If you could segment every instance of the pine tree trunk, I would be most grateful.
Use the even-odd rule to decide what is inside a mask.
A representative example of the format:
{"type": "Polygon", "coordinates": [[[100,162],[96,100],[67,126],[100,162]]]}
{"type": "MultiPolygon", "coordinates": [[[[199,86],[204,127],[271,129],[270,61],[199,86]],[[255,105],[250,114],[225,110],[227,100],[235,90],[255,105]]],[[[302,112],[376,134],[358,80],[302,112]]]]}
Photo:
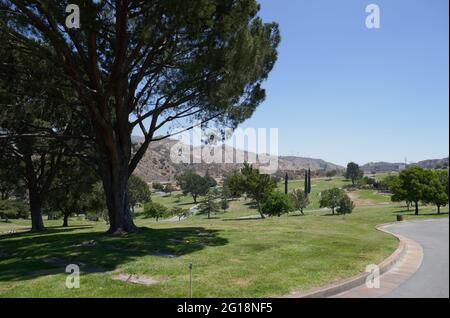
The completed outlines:
{"type": "Polygon", "coordinates": [[[40,199],[38,194],[34,193],[31,189],[30,194],[30,207],[32,226],[32,231],[42,231],[45,229],[42,217],[41,206],[42,208],[42,203],[40,199]]]}
{"type": "Polygon", "coordinates": [[[63,225],[61,226],[66,227],[70,226],[68,224],[69,214],[65,213],[63,217],[63,225]]]}
{"type": "Polygon", "coordinates": [[[102,172],[103,185],[105,193],[109,219],[110,229],[106,232],[109,234],[120,234],[124,232],[130,233],[138,230],[133,221],[129,203],[128,200],[128,162],[126,162],[120,167],[109,166],[110,169],[104,169],[102,172]]]}

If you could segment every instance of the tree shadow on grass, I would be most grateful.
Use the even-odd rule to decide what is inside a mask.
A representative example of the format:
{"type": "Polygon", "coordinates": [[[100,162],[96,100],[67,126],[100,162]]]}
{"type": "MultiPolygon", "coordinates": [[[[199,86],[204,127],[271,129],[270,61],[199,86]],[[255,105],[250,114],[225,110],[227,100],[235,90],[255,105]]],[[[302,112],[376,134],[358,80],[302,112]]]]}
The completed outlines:
{"type": "MultiPolygon", "coordinates": [[[[445,215],[449,215],[449,212],[443,212],[439,213],[435,212],[431,212],[421,213],[419,210],[419,214],[417,216],[433,216],[445,215]]],[[[391,213],[393,214],[400,214],[410,216],[416,216],[414,211],[403,210],[399,211],[395,211],[391,213]]]]}
{"type": "Polygon", "coordinates": [[[65,272],[66,264],[79,264],[81,272],[103,272],[112,271],[121,265],[141,257],[148,256],[172,258],[182,256],[202,249],[209,246],[222,246],[227,244],[228,240],[219,236],[218,230],[210,230],[200,227],[187,227],[162,229],[140,228],[138,232],[124,236],[107,236],[103,231],[89,232],[72,232],[80,227],[71,228],[50,228],[41,233],[34,233],[30,232],[7,235],[0,238],[0,281],[17,281],[35,278],[39,276],[65,272]]]}
{"type": "Polygon", "coordinates": [[[223,221],[251,221],[264,220],[260,217],[262,216],[243,216],[245,217],[231,218],[227,218],[221,220],[223,221]]]}

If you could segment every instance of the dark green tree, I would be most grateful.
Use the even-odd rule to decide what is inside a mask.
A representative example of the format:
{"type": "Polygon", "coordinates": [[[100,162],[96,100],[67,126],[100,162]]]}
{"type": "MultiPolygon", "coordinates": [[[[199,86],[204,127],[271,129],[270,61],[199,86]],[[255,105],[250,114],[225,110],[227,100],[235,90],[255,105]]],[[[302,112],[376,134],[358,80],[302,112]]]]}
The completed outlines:
{"type": "Polygon", "coordinates": [[[351,214],[355,206],[348,195],[344,193],[340,199],[338,208],[336,210],[338,214],[343,214],[343,215],[347,214],[351,214]]]}
{"type": "Polygon", "coordinates": [[[238,173],[234,173],[232,174],[227,176],[224,181],[223,188],[223,192],[226,193],[227,197],[230,198],[238,198],[242,196],[244,192],[243,185],[242,175],[238,173]]]}
{"type": "Polygon", "coordinates": [[[217,181],[210,175],[208,171],[207,170],[204,177],[208,185],[208,187],[213,188],[211,187],[216,187],[217,185],[217,181]]]}
{"type": "Polygon", "coordinates": [[[427,204],[431,203],[437,206],[437,210],[438,214],[440,214],[442,206],[446,206],[449,201],[449,193],[448,195],[449,187],[449,175],[448,170],[427,170],[428,178],[428,182],[427,187],[424,193],[423,202],[427,204]]]}
{"type": "Polygon", "coordinates": [[[284,179],[284,186],[285,194],[288,194],[288,175],[286,172],[284,179]]]}
{"type": "Polygon", "coordinates": [[[6,220],[7,223],[9,219],[17,219],[21,218],[25,219],[29,217],[30,213],[29,208],[25,202],[21,200],[13,199],[9,199],[5,200],[0,200],[0,218],[2,218],[6,220]]]}
{"type": "Polygon", "coordinates": [[[190,194],[192,197],[195,203],[197,203],[198,197],[201,196],[206,195],[210,186],[207,180],[199,175],[193,171],[187,171],[181,175],[176,177],[177,182],[181,189],[184,195],[190,194]]]}
{"type": "Polygon", "coordinates": [[[43,58],[37,54],[29,55],[27,48],[12,40],[4,25],[5,20],[0,19],[0,62],[0,116],[0,166],[3,175],[6,169],[9,181],[12,173],[16,179],[16,184],[26,189],[31,215],[32,231],[43,231],[42,209],[52,184],[62,165],[64,157],[70,155],[82,158],[85,154],[84,150],[92,144],[86,134],[81,106],[76,99],[70,81],[62,75],[52,61],[43,58]]]}
{"type": "Polygon", "coordinates": [[[154,218],[158,223],[159,219],[164,218],[170,216],[169,210],[164,205],[154,202],[150,202],[144,205],[144,216],[148,218],[154,218]]]}
{"type": "Polygon", "coordinates": [[[247,163],[244,163],[244,166],[241,170],[242,177],[241,182],[241,188],[246,194],[249,197],[256,203],[258,211],[263,219],[265,218],[264,213],[262,209],[262,205],[272,192],[276,189],[277,185],[276,181],[268,175],[260,173],[259,169],[257,169],[247,163]]]}
{"type": "Polygon", "coordinates": [[[200,215],[201,214],[206,214],[209,220],[211,218],[211,214],[217,213],[219,212],[221,207],[218,201],[219,198],[220,200],[220,193],[216,190],[218,189],[210,188],[205,197],[205,200],[201,203],[200,204],[198,210],[200,215]]]}
{"type": "Polygon", "coordinates": [[[335,212],[335,211],[339,206],[342,198],[346,195],[344,190],[337,188],[333,188],[331,189],[325,190],[321,192],[321,195],[319,203],[321,208],[326,207],[331,209],[334,216],[335,212]]]}
{"type": "Polygon", "coordinates": [[[279,191],[274,191],[269,194],[262,205],[262,212],[267,215],[272,216],[276,216],[280,217],[282,214],[286,214],[292,212],[295,208],[290,196],[283,193],[279,191]]]}
{"type": "Polygon", "coordinates": [[[308,179],[307,192],[308,196],[311,192],[311,188],[312,190],[311,183],[311,171],[308,167],[308,179]]]}
{"type": "Polygon", "coordinates": [[[359,165],[353,162],[349,162],[351,163],[348,163],[345,175],[346,178],[351,180],[353,186],[356,184],[357,180],[361,179],[362,178],[364,173],[363,172],[360,168],[359,165]]]}
{"type": "Polygon", "coordinates": [[[220,203],[220,207],[224,212],[229,209],[230,205],[228,199],[223,197],[222,199],[221,197],[220,203]]]}
{"type": "Polygon", "coordinates": [[[307,170],[305,170],[304,183],[304,193],[307,194],[308,194],[309,185],[308,178],[308,174],[307,170]]]}
{"type": "Polygon", "coordinates": [[[78,160],[73,158],[64,158],[60,168],[57,173],[52,183],[49,191],[47,195],[47,199],[44,205],[50,214],[55,211],[59,211],[63,217],[63,227],[69,227],[68,221],[70,216],[76,214],[87,214],[89,207],[86,203],[85,197],[89,196],[95,183],[98,182],[98,177],[92,169],[78,160]]]}
{"type": "Polygon", "coordinates": [[[101,182],[96,182],[92,187],[90,191],[82,196],[82,203],[86,211],[86,215],[88,219],[96,221],[100,220],[100,218],[104,219],[108,224],[109,218],[108,216],[106,203],[104,198],[105,196],[103,188],[101,182]]]}
{"type": "Polygon", "coordinates": [[[300,211],[302,215],[304,214],[303,210],[310,204],[308,195],[302,190],[300,189],[295,189],[290,193],[291,197],[293,203],[295,208],[300,211]]]}
{"type": "Polygon", "coordinates": [[[425,199],[428,188],[429,189],[428,185],[429,181],[429,174],[423,169],[417,166],[413,166],[403,170],[399,173],[398,177],[392,184],[392,190],[393,194],[392,199],[394,201],[405,201],[414,203],[415,207],[415,215],[419,215],[419,202],[425,199]]]}
{"type": "Polygon", "coordinates": [[[148,184],[140,178],[134,175],[131,175],[128,181],[128,197],[131,211],[134,216],[134,209],[136,205],[140,204],[142,205],[146,203],[151,201],[151,193],[148,184]]]}
{"type": "Polygon", "coordinates": [[[204,125],[213,122],[234,127],[251,116],[256,108],[266,97],[261,85],[272,69],[277,58],[277,49],[280,39],[277,23],[263,23],[258,14],[260,7],[256,0],[225,1],[221,0],[170,0],[143,1],[139,0],[95,1],[48,0],[44,5],[33,0],[0,0],[1,23],[9,29],[10,39],[20,39],[24,51],[53,63],[71,80],[79,101],[84,107],[95,137],[95,162],[104,187],[110,222],[109,233],[133,232],[137,229],[132,220],[127,193],[128,179],[147,150],[151,142],[170,137],[172,133],[162,134],[161,130],[167,131],[167,125],[177,123],[185,130],[195,126],[194,120],[198,120],[204,125]],[[71,2],[80,6],[82,28],[70,29],[65,26],[66,17],[65,8],[71,2]],[[135,127],[142,130],[144,141],[134,150],[131,135],[135,127]],[[50,48],[41,44],[48,43],[50,48]]]}

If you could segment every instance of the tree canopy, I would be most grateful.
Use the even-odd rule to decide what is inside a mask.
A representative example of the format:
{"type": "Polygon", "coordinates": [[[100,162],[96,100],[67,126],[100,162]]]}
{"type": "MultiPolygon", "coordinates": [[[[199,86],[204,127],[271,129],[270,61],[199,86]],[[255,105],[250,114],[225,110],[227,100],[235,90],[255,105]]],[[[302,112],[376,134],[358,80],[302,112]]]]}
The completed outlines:
{"type": "Polygon", "coordinates": [[[346,195],[344,190],[337,188],[333,188],[331,189],[325,190],[321,192],[320,202],[319,200],[320,207],[326,207],[331,209],[332,211],[333,216],[335,213],[336,208],[338,208],[341,202],[341,199],[346,195]]]}
{"type": "Polygon", "coordinates": [[[353,162],[349,162],[351,163],[348,163],[345,175],[346,178],[351,180],[352,181],[352,185],[355,185],[357,180],[358,180],[362,178],[364,173],[363,172],[360,168],[359,165],[353,162]]]}
{"type": "Polygon", "coordinates": [[[290,194],[294,207],[302,213],[300,214],[304,214],[303,210],[308,206],[310,202],[308,196],[303,189],[294,189],[290,194]]]}
{"type": "Polygon", "coordinates": [[[176,177],[178,183],[184,195],[189,194],[193,197],[194,203],[196,203],[199,196],[206,195],[210,186],[210,181],[193,171],[191,170],[186,172],[181,175],[176,177]]]}
{"type": "Polygon", "coordinates": [[[264,213],[262,209],[262,205],[272,192],[276,189],[277,185],[276,181],[269,175],[263,174],[260,173],[259,169],[255,168],[251,165],[247,163],[244,163],[244,166],[241,170],[241,180],[240,178],[241,185],[240,187],[248,197],[255,201],[259,212],[261,216],[261,218],[265,218],[264,213]]]}
{"type": "Polygon", "coordinates": [[[391,182],[392,190],[393,194],[392,199],[394,201],[406,201],[414,203],[415,207],[415,214],[418,215],[419,213],[419,202],[424,199],[424,196],[428,190],[429,175],[426,170],[417,166],[413,166],[403,170],[399,173],[398,177],[391,182]]]}

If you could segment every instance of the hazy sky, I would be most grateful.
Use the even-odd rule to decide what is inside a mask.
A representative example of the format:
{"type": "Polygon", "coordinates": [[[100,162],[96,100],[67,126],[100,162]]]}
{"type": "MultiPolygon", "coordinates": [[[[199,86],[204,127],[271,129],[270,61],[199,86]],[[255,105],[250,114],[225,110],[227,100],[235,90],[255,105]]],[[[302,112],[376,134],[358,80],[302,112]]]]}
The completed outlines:
{"type": "Polygon", "coordinates": [[[245,122],[244,127],[279,127],[280,154],[316,157],[343,165],[351,160],[361,163],[372,161],[403,161],[406,156],[409,161],[446,157],[449,151],[449,99],[448,0],[366,0],[260,0],[262,7],[261,15],[265,21],[277,21],[280,25],[282,38],[277,65],[265,85],[268,97],[252,118],[245,122]],[[381,12],[381,29],[367,29],[365,25],[366,14],[365,9],[369,3],[379,4],[381,12]]]}

